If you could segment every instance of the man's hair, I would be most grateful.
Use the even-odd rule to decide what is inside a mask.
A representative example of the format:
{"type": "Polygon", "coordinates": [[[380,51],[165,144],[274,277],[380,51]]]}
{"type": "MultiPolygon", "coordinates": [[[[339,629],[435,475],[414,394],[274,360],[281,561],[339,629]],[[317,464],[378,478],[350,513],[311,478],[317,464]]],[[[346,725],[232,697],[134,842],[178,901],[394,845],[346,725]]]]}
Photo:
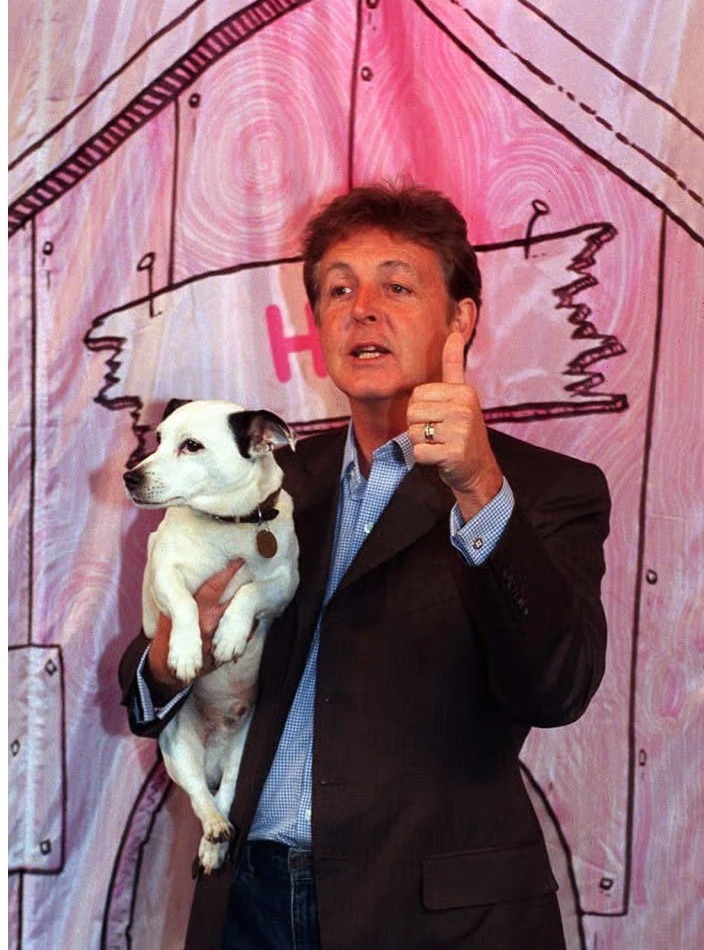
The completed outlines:
{"type": "Polygon", "coordinates": [[[470,297],[479,308],[481,301],[481,277],[475,252],[468,239],[465,218],[450,200],[439,192],[415,185],[396,186],[387,182],[357,187],[335,198],[309,221],[304,235],[303,254],[303,279],[309,301],[316,314],[319,300],[319,262],[330,246],[362,229],[379,228],[398,238],[415,242],[435,252],[441,263],[449,296],[455,302],[470,297]]]}

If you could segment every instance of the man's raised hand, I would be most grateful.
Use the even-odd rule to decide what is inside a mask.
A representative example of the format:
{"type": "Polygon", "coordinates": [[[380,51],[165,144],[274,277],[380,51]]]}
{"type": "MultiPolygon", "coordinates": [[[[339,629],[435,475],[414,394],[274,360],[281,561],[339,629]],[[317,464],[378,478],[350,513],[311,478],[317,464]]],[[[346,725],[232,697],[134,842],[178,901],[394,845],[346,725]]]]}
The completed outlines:
{"type": "Polygon", "coordinates": [[[442,381],[427,383],[416,387],[409,402],[407,417],[408,429],[414,448],[415,459],[420,464],[435,465],[444,481],[453,491],[463,516],[467,521],[497,494],[501,487],[503,476],[490,446],[478,396],[474,388],[465,381],[464,364],[464,335],[457,329],[448,334],[443,350],[442,381]]]}

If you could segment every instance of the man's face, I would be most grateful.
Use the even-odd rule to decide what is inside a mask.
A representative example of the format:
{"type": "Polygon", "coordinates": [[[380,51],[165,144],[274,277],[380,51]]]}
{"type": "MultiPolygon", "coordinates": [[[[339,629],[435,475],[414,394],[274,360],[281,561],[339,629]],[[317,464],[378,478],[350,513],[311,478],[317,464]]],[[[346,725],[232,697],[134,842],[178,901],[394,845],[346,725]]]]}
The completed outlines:
{"type": "Polygon", "coordinates": [[[442,379],[442,352],[445,339],[452,329],[460,328],[469,340],[477,310],[469,299],[456,303],[450,299],[440,261],[435,252],[414,242],[394,237],[385,231],[375,228],[358,231],[330,246],[320,261],[318,276],[320,291],[318,310],[322,345],[329,373],[336,385],[349,396],[351,403],[383,400],[406,401],[417,384],[442,379]]]}

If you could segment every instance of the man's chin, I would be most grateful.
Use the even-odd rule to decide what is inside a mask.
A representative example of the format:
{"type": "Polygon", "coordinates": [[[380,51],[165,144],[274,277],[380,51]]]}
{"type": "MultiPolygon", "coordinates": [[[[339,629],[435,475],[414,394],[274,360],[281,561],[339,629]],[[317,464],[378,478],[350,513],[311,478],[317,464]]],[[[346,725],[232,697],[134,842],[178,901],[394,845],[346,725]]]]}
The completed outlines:
{"type": "Polygon", "coordinates": [[[348,390],[346,394],[349,401],[351,410],[353,415],[357,412],[378,414],[382,412],[389,416],[397,416],[400,412],[405,420],[405,411],[412,391],[405,388],[360,387],[348,390]]]}
{"type": "Polygon", "coordinates": [[[351,385],[342,390],[351,401],[356,401],[364,403],[369,402],[384,402],[395,399],[402,394],[403,390],[396,386],[381,384],[373,384],[368,383],[361,385],[351,385]]]}

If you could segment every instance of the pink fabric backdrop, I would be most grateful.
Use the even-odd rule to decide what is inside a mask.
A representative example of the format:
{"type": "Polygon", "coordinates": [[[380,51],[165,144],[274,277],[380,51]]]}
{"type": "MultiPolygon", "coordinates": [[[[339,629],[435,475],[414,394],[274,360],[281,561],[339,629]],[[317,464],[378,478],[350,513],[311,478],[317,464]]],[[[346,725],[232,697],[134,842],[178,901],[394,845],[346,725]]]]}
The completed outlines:
{"type": "Polygon", "coordinates": [[[533,732],[524,750],[525,777],[550,842],[570,948],[694,948],[704,935],[702,750],[704,709],[702,370],[704,355],[704,119],[700,72],[704,14],[696,0],[559,3],[554,0],[259,0],[249,5],[221,0],[10,0],[10,304],[9,941],[11,948],[172,948],[183,933],[192,884],[188,875],[197,831],[184,799],[157,764],[154,743],[129,736],[116,685],[118,656],[139,625],[140,581],[146,538],[159,516],[136,511],[124,497],[120,475],[128,459],[152,444],[151,430],[168,397],[224,397],[277,410],[305,433],[340,422],[348,410],[326,375],[303,294],[298,253],[301,227],[314,204],[355,182],[404,174],[452,195],[465,212],[481,256],[487,299],[466,374],[478,385],[489,421],[530,440],[595,461],[606,471],[615,503],[605,591],[610,633],[607,678],[586,717],[567,729],[533,732]]]}

